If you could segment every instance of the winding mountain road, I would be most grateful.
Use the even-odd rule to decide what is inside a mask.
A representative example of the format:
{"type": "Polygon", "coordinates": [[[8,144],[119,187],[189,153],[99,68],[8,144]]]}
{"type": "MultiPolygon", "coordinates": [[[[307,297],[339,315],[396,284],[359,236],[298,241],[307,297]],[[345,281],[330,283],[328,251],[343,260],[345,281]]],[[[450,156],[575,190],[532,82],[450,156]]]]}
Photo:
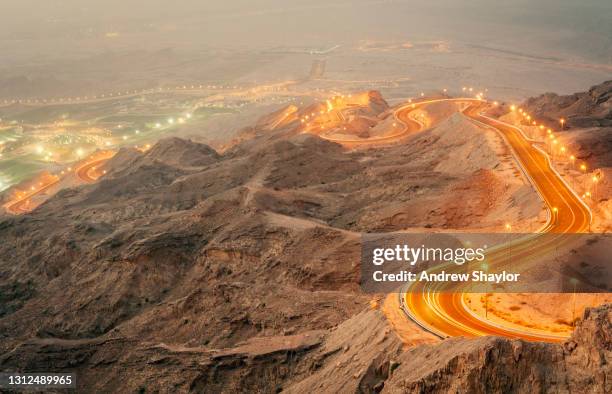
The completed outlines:
{"type": "MultiPolygon", "coordinates": [[[[520,258],[548,253],[565,240],[562,234],[586,232],[591,220],[591,213],[588,207],[571,189],[554,169],[547,155],[541,150],[516,127],[481,114],[488,104],[484,102],[472,100],[470,106],[464,111],[464,115],[483,127],[494,129],[502,135],[511,148],[518,163],[549,209],[549,220],[546,226],[540,230],[540,234],[548,233],[559,234],[559,236],[538,236],[538,234],[526,236],[494,251],[488,257],[489,266],[498,270],[516,263],[520,258]],[[512,254],[508,254],[508,247],[512,247],[512,254]]],[[[460,287],[449,291],[442,291],[433,284],[425,282],[416,282],[400,293],[400,305],[406,315],[428,331],[441,337],[456,336],[472,337],[488,335],[494,335],[531,340],[555,342],[564,340],[567,335],[525,328],[507,327],[482,318],[469,310],[460,287]]]]}

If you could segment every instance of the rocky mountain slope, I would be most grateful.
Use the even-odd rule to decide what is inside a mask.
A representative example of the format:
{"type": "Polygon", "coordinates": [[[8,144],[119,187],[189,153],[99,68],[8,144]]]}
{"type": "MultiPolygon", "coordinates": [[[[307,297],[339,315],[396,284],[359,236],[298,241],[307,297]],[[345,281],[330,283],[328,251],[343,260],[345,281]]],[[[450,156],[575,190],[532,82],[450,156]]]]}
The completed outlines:
{"type": "MultiPolygon", "coordinates": [[[[0,218],[0,370],[34,370],[77,371],[82,392],[228,392],[245,391],[334,392],[411,391],[483,388],[477,373],[517,372],[512,367],[502,370],[486,363],[490,354],[511,365],[514,342],[496,339],[444,341],[439,347],[419,347],[407,353],[375,303],[359,289],[360,233],[418,228],[495,228],[510,219],[517,224],[538,214],[537,196],[521,177],[500,137],[480,130],[461,115],[453,115],[399,145],[351,151],[313,135],[295,133],[291,129],[263,130],[221,154],[205,145],[174,138],[162,140],[147,152],[121,150],[106,166],[107,174],[97,184],[63,190],[28,215],[0,218]],[[452,382],[451,376],[475,367],[470,376],[452,382]]],[[[543,366],[559,357],[559,351],[548,345],[523,344],[543,366]]],[[[601,311],[588,315],[583,326],[610,343],[609,326],[602,325],[601,311]]],[[[591,357],[599,350],[577,339],[575,348],[591,357]]],[[[514,381],[495,382],[501,393],[514,381]]],[[[525,368],[525,360],[515,368],[525,368]]],[[[598,364],[606,372],[608,364],[598,364]]]]}
{"type": "Polygon", "coordinates": [[[523,104],[524,108],[536,118],[543,120],[551,127],[557,130],[561,129],[559,122],[561,118],[566,120],[565,128],[560,131],[563,136],[572,146],[577,158],[585,161],[593,168],[612,167],[612,157],[609,153],[612,149],[612,81],[608,81],[598,85],[594,86],[587,91],[565,96],[559,96],[553,93],[549,93],[529,99],[523,104]]]}
{"type": "Polygon", "coordinates": [[[565,96],[560,96],[553,93],[547,93],[540,96],[528,99],[522,106],[530,113],[534,114],[536,118],[547,121],[556,126],[560,118],[565,118],[567,127],[607,127],[612,126],[612,79],[599,85],[594,86],[587,91],[565,96]]]}

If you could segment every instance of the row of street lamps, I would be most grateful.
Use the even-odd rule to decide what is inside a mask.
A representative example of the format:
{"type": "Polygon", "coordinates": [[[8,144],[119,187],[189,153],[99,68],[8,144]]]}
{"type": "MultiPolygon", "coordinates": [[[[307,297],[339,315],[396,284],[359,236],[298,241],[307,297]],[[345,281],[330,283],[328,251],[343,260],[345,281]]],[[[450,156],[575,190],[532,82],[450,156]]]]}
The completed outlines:
{"type": "MultiPolygon", "coordinates": [[[[536,120],[529,114],[521,108],[517,108],[515,105],[511,105],[509,109],[513,112],[517,111],[524,121],[528,122],[529,126],[536,127],[536,130],[542,130],[546,129],[545,139],[551,156],[551,160],[554,164],[557,154],[562,157],[568,157],[571,164],[571,168],[575,170],[576,155],[570,154],[565,146],[560,144],[552,129],[546,127],[542,124],[538,124],[536,120]]],[[[595,203],[597,200],[597,186],[602,176],[596,172],[589,178],[587,178],[587,182],[584,186],[585,192],[582,196],[583,200],[589,198],[595,203]],[[592,183],[590,186],[588,183],[589,179],[592,183]],[[593,193],[590,192],[592,186],[593,193]]],[[[579,166],[579,170],[586,176],[588,168],[585,162],[582,162],[579,166]]],[[[563,117],[558,120],[562,128],[564,130],[566,121],[563,117]]]]}

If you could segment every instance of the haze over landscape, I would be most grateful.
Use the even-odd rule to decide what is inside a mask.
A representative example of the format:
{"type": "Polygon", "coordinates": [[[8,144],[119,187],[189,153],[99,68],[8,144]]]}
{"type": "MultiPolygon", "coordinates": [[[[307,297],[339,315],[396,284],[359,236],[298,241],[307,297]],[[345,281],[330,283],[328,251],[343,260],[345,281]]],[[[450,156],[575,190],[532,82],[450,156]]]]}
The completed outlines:
{"type": "Polygon", "coordinates": [[[40,372],[74,374],[77,392],[287,392],[291,393],[612,392],[612,237],[612,4],[608,1],[543,1],[486,2],[371,0],[340,1],[302,0],[161,1],[3,0],[0,11],[0,391],[8,375],[40,372]],[[483,259],[466,266],[433,259],[395,267],[371,262],[369,249],[409,238],[438,249],[482,246],[483,259]],[[444,278],[474,270],[482,280],[399,280],[407,268],[444,278]],[[494,278],[516,272],[519,283],[494,278]],[[385,274],[384,285],[371,284],[385,274]]]}
{"type": "Polygon", "coordinates": [[[370,1],[366,0],[333,2],[315,0],[286,2],[269,0],[217,2],[183,1],[171,6],[162,1],[99,2],[67,1],[8,1],[2,4],[0,39],[3,95],[26,97],[42,93],[32,86],[12,85],[10,79],[25,76],[36,79],[38,88],[49,94],[59,93],[60,88],[76,94],[93,94],[114,84],[127,88],[154,85],[164,81],[245,81],[302,78],[310,66],[310,51],[340,46],[339,50],[331,54],[328,63],[329,78],[367,80],[408,79],[410,88],[433,89],[452,82],[477,83],[509,98],[522,98],[545,91],[570,93],[602,81],[611,71],[611,8],[608,1],[589,1],[577,3],[569,1],[519,1],[499,3],[480,1],[465,3],[449,1],[416,2],[406,1],[370,1]],[[380,47],[412,45],[412,50],[390,52],[381,62],[380,47]],[[375,52],[359,50],[367,42],[375,44],[375,52]]]}

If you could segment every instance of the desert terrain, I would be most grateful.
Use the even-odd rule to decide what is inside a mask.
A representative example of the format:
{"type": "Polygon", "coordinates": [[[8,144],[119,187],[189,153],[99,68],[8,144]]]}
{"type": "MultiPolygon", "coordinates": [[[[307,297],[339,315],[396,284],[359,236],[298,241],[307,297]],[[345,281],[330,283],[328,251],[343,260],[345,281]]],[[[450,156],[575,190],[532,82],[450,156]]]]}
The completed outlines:
{"type": "Polygon", "coordinates": [[[521,0],[506,3],[384,0],[259,0],[157,2],[2,0],[0,12],[0,392],[7,373],[74,373],[77,393],[522,393],[527,392],[612,393],[612,236],[612,80],[612,8],[609,1],[521,0]],[[473,283],[397,282],[373,287],[367,246],[375,239],[444,239],[444,244],[466,247],[487,239],[485,260],[462,266],[421,261],[414,267],[434,273],[479,270],[484,273],[519,272],[532,283],[525,288],[506,283],[481,286],[473,283]]]}
{"type": "MultiPolygon", "coordinates": [[[[461,103],[441,101],[407,104],[408,114],[401,118],[377,91],[343,97],[331,97],[326,104],[291,105],[261,118],[219,149],[177,137],[162,139],[148,149],[122,148],[110,159],[103,162],[89,184],[62,188],[50,194],[29,214],[4,216],[0,222],[2,283],[0,367],[33,370],[52,365],[55,370],[77,370],[80,384],[92,391],[152,391],[151,381],[175,391],[271,391],[306,392],[313,391],[418,392],[424,390],[476,390],[484,384],[501,391],[529,381],[545,390],[604,389],[608,377],[610,307],[586,308],[611,300],[604,295],[580,295],[578,319],[556,318],[569,337],[561,346],[494,338],[441,340],[405,317],[390,297],[365,294],[360,289],[360,233],[411,231],[502,231],[509,221],[520,231],[533,232],[547,223],[547,209],[522,171],[502,136],[471,121],[461,103]],[[476,378],[456,379],[457,367],[479,372],[476,378]],[[584,375],[584,365],[599,364],[596,380],[584,375]],[[535,362],[544,370],[537,375],[524,369],[535,362]],[[500,362],[482,364],[491,352],[500,362]],[[501,371],[513,377],[508,381],[495,378],[501,371]],[[435,356],[435,366],[424,361],[435,356]]],[[[558,314],[562,299],[551,305],[551,295],[527,296],[529,308],[511,309],[518,301],[500,302],[488,313],[501,319],[509,309],[514,319],[538,320],[558,314]]],[[[591,166],[606,164],[604,149],[594,156],[577,156],[591,166]]],[[[584,115],[600,118],[607,99],[593,98],[597,110],[584,115]]],[[[564,139],[587,132],[570,121],[564,139]]],[[[609,97],[609,83],[593,89],[609,97]]],[[[522,106],[535,114],[534,99],[522,106]]]]}

